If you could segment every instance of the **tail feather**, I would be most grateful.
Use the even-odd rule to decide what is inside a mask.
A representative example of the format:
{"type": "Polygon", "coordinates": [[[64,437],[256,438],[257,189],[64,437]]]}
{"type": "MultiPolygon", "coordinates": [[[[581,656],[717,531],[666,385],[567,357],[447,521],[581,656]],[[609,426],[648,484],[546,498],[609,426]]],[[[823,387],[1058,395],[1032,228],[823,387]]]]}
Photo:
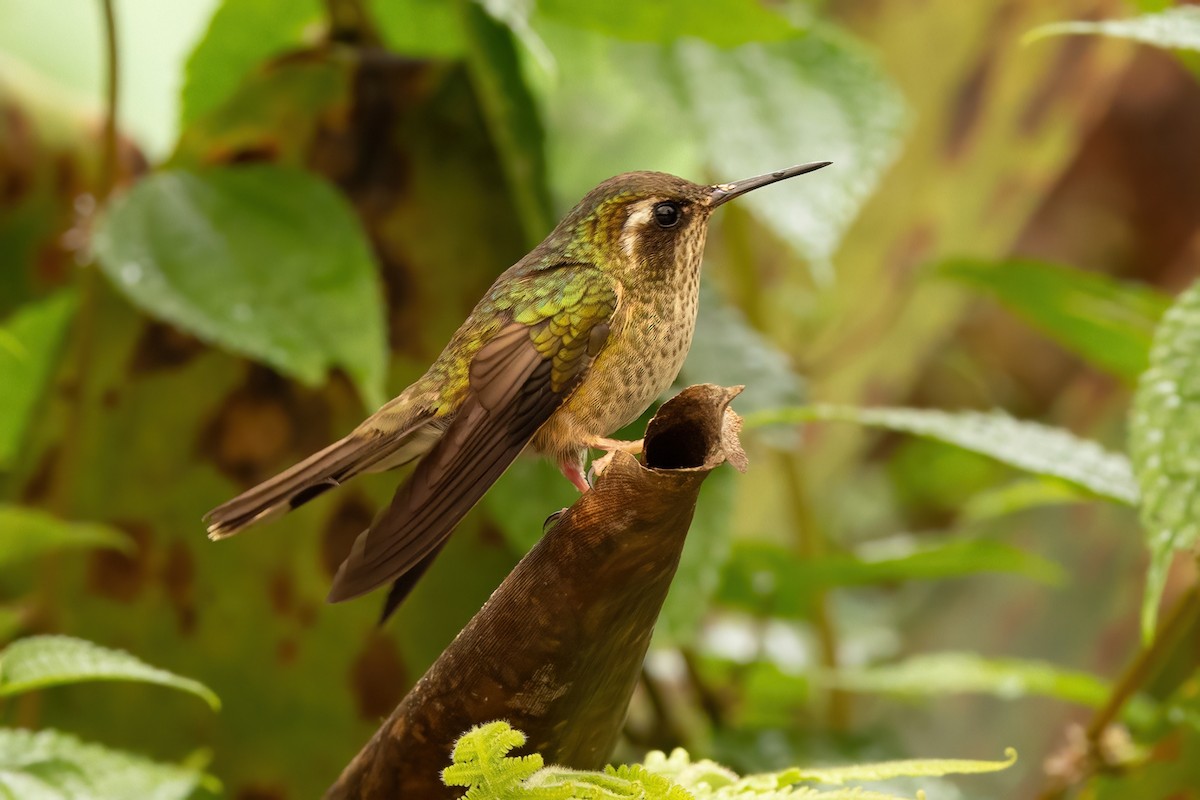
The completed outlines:
{"type": "Polygon", "coordinates": [[[364,424],[344,438],[205,514],[209,539],[217,540],[234,535],[251,525],[277,517],[340,485],[359,473],[397,467],[422,455],[436,440],[441,428],[427,416],[394,433],[364,424]]]}

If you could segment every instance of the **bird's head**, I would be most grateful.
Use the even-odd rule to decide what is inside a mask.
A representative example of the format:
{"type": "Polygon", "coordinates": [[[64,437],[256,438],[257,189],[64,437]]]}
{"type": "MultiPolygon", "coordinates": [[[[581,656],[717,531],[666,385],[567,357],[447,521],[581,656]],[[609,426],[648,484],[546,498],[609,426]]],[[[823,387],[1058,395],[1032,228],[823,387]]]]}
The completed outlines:
{"type": "Polygon", "coordinates": [[[572,249],[584,251],[605,267],[621,273],[623,278],[664,277],[698,269],[711,213],[725,202],[755,189],[827,166],[831,162],[814,162],[730,183],[703,186],[664,172],[630,172],[608,179],[589,192],[561,223],[551,237],[572,249]]]}

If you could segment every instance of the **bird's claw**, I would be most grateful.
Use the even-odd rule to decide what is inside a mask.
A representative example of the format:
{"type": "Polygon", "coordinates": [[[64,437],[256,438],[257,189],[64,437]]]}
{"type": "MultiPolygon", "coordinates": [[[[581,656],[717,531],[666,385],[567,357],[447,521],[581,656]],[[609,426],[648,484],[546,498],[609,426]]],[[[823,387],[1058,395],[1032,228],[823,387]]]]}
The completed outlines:
{"type": "Polygon", "coordinates": [[[604,455],[592,461],[588,470],[587,476],[589,484],[594,485],[596,479],[601,475],[611,462],[614,454],[617,450],[611,450],[604,455]]]}

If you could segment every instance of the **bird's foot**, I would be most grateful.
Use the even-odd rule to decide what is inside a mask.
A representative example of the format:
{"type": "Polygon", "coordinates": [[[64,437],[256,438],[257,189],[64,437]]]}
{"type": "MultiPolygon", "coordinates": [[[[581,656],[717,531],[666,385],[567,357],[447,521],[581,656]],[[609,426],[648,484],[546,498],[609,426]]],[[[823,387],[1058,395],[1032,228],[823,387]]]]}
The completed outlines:
{"type": "Polygon", "coordinates": [[[611,453],[619,450],[634,455],[638,455],[642,453],[644,445],[644,439],[629,441],[598,437],[585,442],[585,445],[592,449],[602,450],[611,455],[611,453]]]}
{"type": "Polygon", "coordinates": [[[606,451],[605,455],[592,461],[588,473],[588,478],[592,482],[601,475],[611,462],[615,452],[620,451],[635,455],[640,454],[643,450],[644,440],[628,441],[603,438],[597,438],[587,442],[588,447],[606,451]]]}

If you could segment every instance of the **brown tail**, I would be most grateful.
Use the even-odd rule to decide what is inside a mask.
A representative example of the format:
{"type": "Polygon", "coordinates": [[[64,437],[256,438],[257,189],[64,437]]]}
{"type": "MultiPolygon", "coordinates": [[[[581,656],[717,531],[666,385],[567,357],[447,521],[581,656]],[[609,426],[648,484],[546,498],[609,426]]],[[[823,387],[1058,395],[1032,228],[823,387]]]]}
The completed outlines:
{"type": "Polygon", "coordinates": [[[282,515],[362,472],[397,467],[419,456],[434,443],[437,437],[420,435],[425,428],[433,427],[427,417],[399,432],[385,432],[377,428],[363,425],[344,438],[231,500],[215,508],[204,517],[210,539],[217,540],[236,534],[248,526],[282,515]]]}

